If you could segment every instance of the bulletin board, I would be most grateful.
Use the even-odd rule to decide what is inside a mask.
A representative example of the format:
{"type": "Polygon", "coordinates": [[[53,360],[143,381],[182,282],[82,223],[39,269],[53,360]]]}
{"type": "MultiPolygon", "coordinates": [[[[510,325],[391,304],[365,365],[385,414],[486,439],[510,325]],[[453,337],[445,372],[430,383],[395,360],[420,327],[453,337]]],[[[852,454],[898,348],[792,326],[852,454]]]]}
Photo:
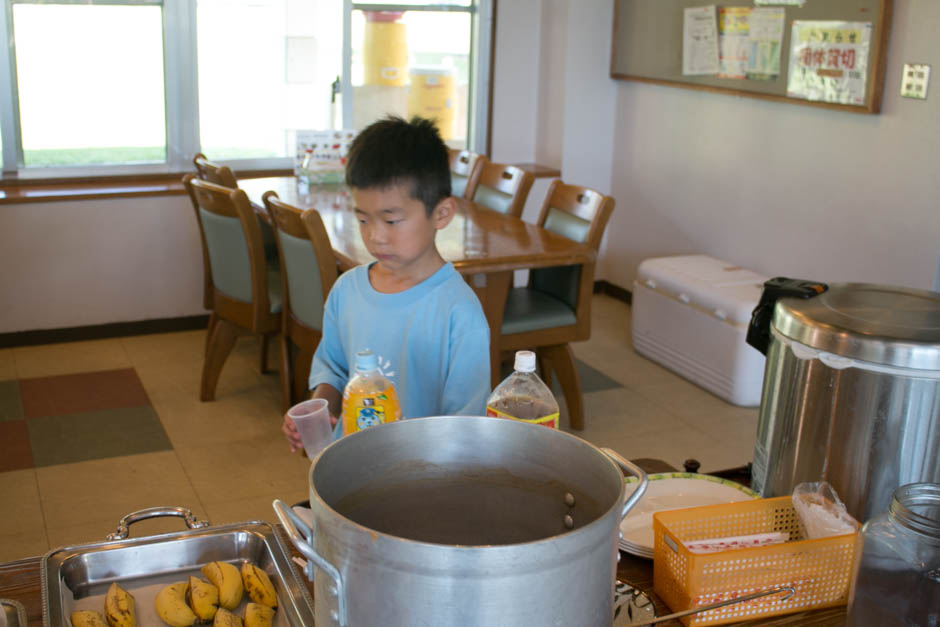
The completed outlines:
{"type": "Polygon", "coordinates": [[[610,76],[615,79],[632,80],[864,113],[878,113],[880,109],[893,0],[729,0],[725,5],[699,0],[615,0],[610,76]],[[702,32],[709,27],[707,17],[713,9],[718,49],[718,71],[712,72],[710,32],[702,32]],[[773,48],[779,53],[777,67],[773,65],[773,48]]]}

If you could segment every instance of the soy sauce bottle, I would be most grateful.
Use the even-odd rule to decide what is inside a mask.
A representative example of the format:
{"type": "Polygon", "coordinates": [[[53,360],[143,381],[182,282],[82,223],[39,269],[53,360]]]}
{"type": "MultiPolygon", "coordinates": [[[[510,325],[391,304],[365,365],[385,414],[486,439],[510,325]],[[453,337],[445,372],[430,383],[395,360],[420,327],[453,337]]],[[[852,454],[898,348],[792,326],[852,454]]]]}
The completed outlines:
{"type": "Polygon", "coordinates": [[[487,416],[507,418],[558,429],[559,408],[558,404],[551,391],[535,372],[536,355],[531,351],[517,351],[515,357],[514,372],[496,387],[487,401],[486,408],[487,416]]]}

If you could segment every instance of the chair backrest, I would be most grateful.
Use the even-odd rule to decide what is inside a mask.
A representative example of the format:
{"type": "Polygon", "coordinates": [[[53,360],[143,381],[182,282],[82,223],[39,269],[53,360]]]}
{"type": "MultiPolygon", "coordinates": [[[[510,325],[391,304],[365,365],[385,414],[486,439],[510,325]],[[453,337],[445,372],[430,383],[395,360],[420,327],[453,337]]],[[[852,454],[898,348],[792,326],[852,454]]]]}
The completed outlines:
{"type": "MultiPolygon", "coordinates": [[[[558,178],[550,184],[537,223],[541,227],[587,245],[597,252],[605,229],[615,204],[615,199],[585,187],[565,184],[558,178]]],[[[550,294],[565,302],[575,310],[578,308],[581,270],[580,266],[563,266],[530,270],[529,287],[550,294]]]]}
{"type": "Polygon", "coordinates": [[[485,162],[482,167],[479,178],[472,196],[472,200],[498,212],[516,217],[521,216],[530,189],[534,181],[534,175],[515,166],[489,162],[485,162]]]}
{"type": "Polygon", "coordinates": [[[477,183],[483,165],[486,160],[485,156],[466,150],[449,149],[452,190],[452,195],[458,197],[471,198],[477,183]]]}
{"type": "Polygon", "coordinates": [[[272,222],[279,252],[282,282],[283,306],[286,315],[291,315],[304,326],[322,332],[323,310],[327,296],[338,275],[336,260],[333,254],[330,240],[319,213],[315,209],[302,210],[281,201],[274,191],[267,191],[262,197],[272,222]]]}
{"type": "Polygon", "coordinates": [[[204,240],[208,257],[212,284],[216,290],[231,299],[253,304],[253,316],[256,321],[270,309],[267,281],[267,272],[262,240],[258,222],[247,196],[243,190],[230,188],[199,179],[191,174],[184,176],[184,184],[192,200],[204,240]]]}
{"type": "Polygon", "coordinates": [[[227,166],[222,165],[209,161],[203,153],[197,153],[194,157],[193,161],[199,178],[225,187],[234,188],[238,186],[236,177],[231,169],[227,166]]]}

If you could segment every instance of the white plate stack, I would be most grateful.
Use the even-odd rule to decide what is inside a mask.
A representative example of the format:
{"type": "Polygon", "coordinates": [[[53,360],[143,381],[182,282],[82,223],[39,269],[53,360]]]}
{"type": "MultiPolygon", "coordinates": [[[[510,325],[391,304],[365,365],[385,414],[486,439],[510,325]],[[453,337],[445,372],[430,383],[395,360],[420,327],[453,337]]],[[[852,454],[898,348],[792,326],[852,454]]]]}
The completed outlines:
{"type": "MultiPolygon", "coordinates": [[[[742,485],[719,477],[690,473],[675,472],[649,475],[649,484],[644,495],[620,524],[619,549],[630,554],[652,560],[654,552],[653,513],[662,511],[743,501],[759,498],[758,494],[742,485]]],[[[628,497],[636,488],[636,478],[626,478],[626,492],[628,497]]]]}

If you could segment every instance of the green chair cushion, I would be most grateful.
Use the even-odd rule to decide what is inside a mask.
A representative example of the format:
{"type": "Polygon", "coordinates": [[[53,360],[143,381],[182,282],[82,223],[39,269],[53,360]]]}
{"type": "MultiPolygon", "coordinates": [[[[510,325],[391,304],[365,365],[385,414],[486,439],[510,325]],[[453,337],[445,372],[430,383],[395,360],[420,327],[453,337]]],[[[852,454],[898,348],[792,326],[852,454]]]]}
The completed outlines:
{"type": "Polygon", "coordinates": [[[507,213],[512,202],[512,196],[485,185],[479,184],[476,189],[473,196],[473,201],[482,204],[488,208],[503,214],[507,213]]]}
{"type": "Polygon", "coordinates": [[[251,302],[252,297],[249,253],[241,223],[238,218],[218,215],[200,208],[199,211],[211,265],[212,280],[215,287],[228,297],[244,302],[251,302]]]}
{"type": "Polygon", "coordinates": [[[501,333],[505,335],[572,325],[576,323],[575,311],[560,300],[548,294],[528,288],[513,288],[509,290],[501,329],[501,333]]]}
{"type": "Polygon", "coordinates": [[[581,271],[582,267],[577,265],[531,269],[530,274],[529,288],[535,291],[549,295],[561,301],[573,310],[577,308],[581,271]]]}
{"type": "Polygon", "coordinates": [[[583,244],[584,243],[591,225],[590,221],[585,220],[569,213],[550,207],[543,226],[548,230],[583,244]]]}
{"type": "Polygon", "coordinates": [[[286,274],[292,314],[307,327],[321,331],[324,305],[324,300],[318,263],[315,251],[310,240],[295,237],[280,229],[279,233],[285,265],[282,269],[286,274]]]}
{"type": "Polygon", "coordinates": [[[462,197],[465,192],[468,179],[467,177],[451,172],[452,195],[456,197],[462,197]]]}

